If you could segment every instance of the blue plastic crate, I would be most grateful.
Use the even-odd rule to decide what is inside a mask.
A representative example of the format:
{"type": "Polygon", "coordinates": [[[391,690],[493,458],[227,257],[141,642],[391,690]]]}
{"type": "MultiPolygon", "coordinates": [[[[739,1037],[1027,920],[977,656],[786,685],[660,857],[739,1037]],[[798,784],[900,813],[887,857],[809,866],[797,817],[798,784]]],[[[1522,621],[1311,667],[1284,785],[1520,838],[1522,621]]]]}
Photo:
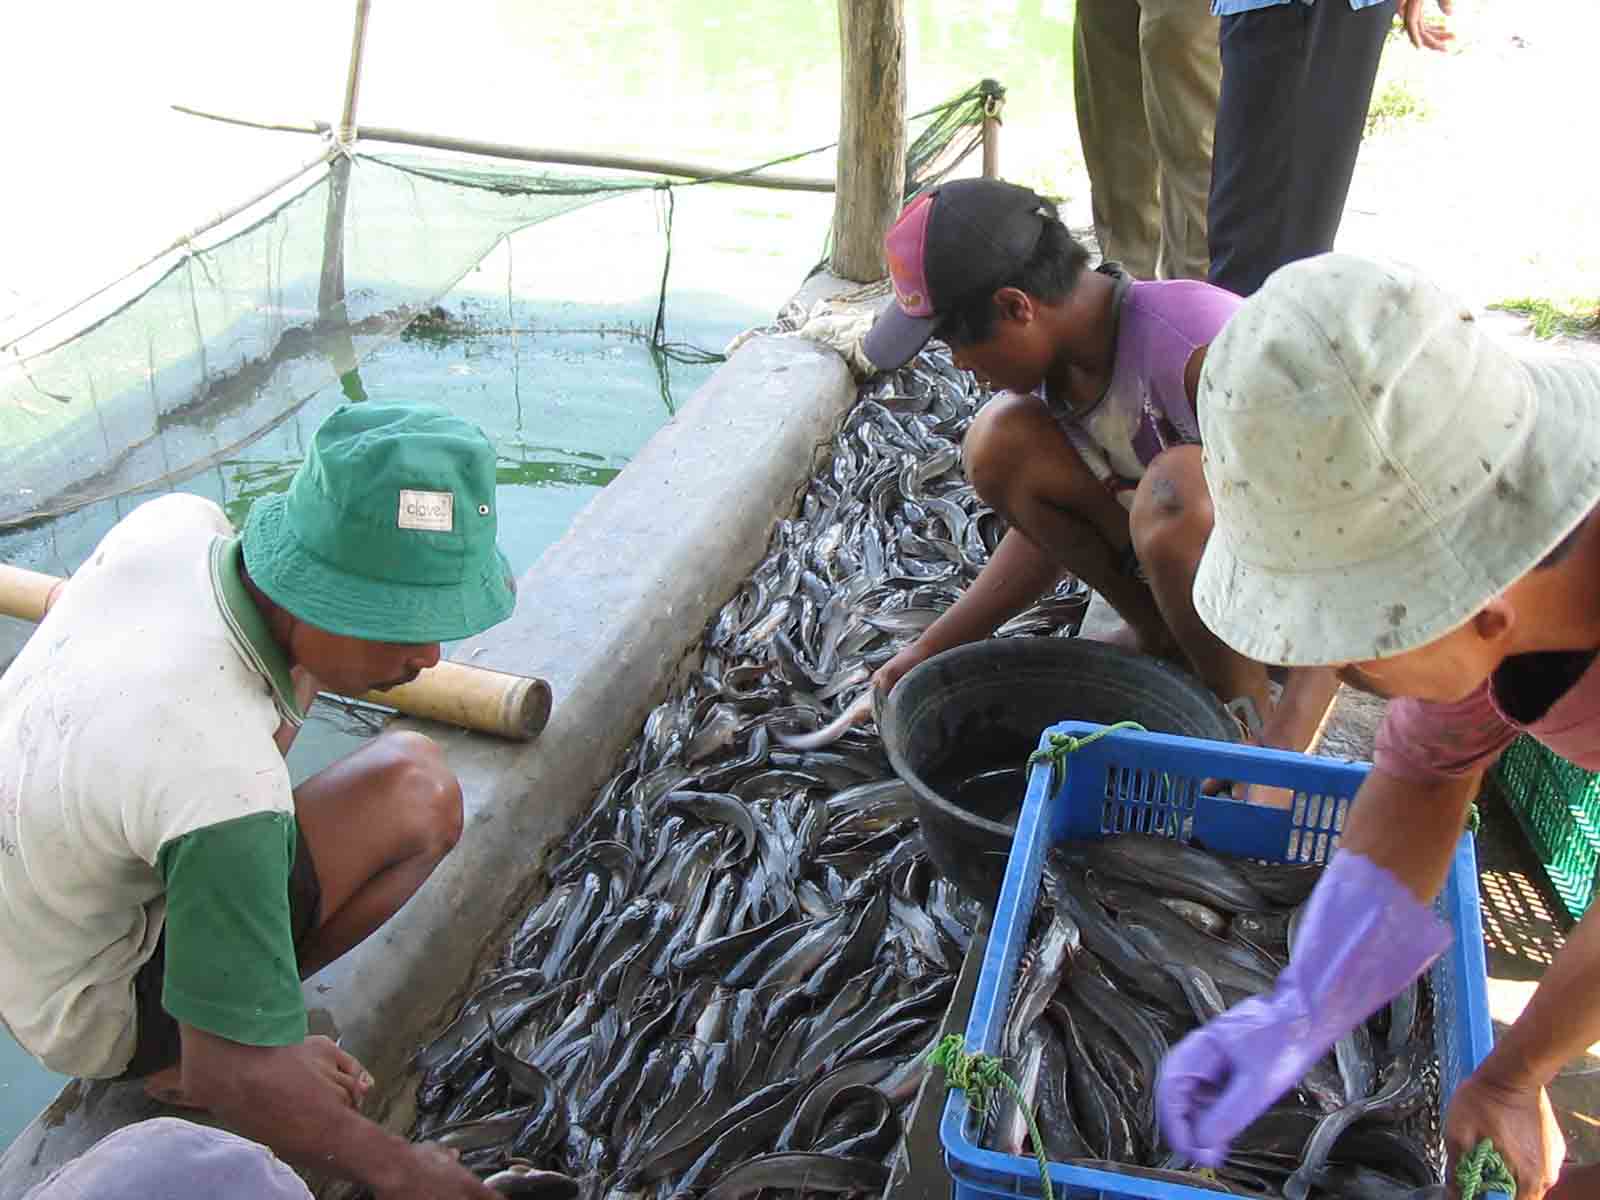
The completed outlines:
{"type": "MultiPolygon", "coordinates": [[[[1223,853],[1271,861],[1321,864],[1332,854],[1350,802],[1368,771],[1368,765],[1160,734],[1117,731],[1079,748],[1067,757],[1063,776],[1053,789],[1050,766],[1037,766],[1031,773],[966,1034],[968,1052],[997,1053],[1037,896],[1046,850],[1056,842],[1129,832],[1196,840],[1223,853]],[[1279,810],[1201,794],[1202,780],[1219,778],[1295,789],[1296,799],[1291,810],[1279,810]]],[[[1474,847],[1470,836],[1463,836],[1437,908],[1456,933],[1450,950],[1433,968],[1435,1038],[1441,1073],[1441,1096],[1446,1099],[1492,1048],[1474,847]]],[[[1041,1196],[1036,1161],[981,1148],[964,1090],[951,1089],[942,1118],[941,1138],[956,1200],[1041,1196]]],[[[1056,1195],[1074,1200],[1111,1200],[1125,1196],[1158,1200],[1214,1200],[1215,1191],[1053,1163],[1049,1170],[1056,1195]]],[[[1046,747],[1050,731],[1085,737],[1102,727],[1070,721],[1051,727],[1039,744],[1046,747]]]]}

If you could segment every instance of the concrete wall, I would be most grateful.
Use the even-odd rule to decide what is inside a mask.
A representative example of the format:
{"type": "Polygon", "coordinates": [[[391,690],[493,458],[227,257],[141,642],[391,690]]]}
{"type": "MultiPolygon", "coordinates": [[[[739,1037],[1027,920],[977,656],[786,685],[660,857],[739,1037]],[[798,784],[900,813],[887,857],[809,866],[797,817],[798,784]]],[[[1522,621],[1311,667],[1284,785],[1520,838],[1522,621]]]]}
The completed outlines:
{"type": "MultiPolygon", "coordinates": [[[[760,337],[744,344],[523,577],[513,618],[453,652],[455,659],[548,678],[556,696],[550,723],[538,740],[525,746],[431,726],[462,779],[466,800],[466,828],[455,851],[405,908],[371,940],[305,984],[313,1031],[336,1034],[378,1079],[380,1099],[368,1111],[398,1127],[410,1117],[405,1061],[467,988],[535,891],[544,854],[582,815],[701,637],[705,624],[760,560],[775,522],[786,515],[854,398],[855,387],[839,355],[799,339],[760,337]]],[[[0,1158],[0,1197],[11,1198],[120,1124],[155,1114],[137,1085],[73,1082],[0,1158]]]]}

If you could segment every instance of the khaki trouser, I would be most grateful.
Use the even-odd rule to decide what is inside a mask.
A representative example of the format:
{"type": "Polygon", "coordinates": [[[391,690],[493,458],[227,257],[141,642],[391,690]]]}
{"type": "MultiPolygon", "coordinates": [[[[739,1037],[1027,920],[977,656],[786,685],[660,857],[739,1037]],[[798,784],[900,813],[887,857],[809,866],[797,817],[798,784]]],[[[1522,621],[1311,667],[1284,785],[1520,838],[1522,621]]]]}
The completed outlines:
{"type": "Polygon", "coordinates": [[[1091,183],[1094,226],[1104,258],[1119,260],[1135,278],[1206,278],[1208,264],[1206,208],[1210,185],[1213,133],[1221,79],[1217,17],[1210,15],[1208,0],[1077,0],[1074,57],[1077,122],[1091,183]]]}

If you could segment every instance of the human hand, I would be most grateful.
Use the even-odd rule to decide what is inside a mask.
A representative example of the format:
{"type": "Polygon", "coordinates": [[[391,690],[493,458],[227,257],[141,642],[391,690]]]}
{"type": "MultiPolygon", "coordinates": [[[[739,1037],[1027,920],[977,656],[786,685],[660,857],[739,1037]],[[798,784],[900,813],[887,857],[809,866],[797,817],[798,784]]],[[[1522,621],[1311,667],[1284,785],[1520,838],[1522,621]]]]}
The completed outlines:
{"type": "Polygon", "coordinates": [[[930,656],[926,650],[920,649],[920,639],[903,649],[877,670],[872,677],[873,688],[881,696],[886,697],[903,676],[930,656]]]}
{"type": "Polygon", "coordinates": [[[457,1151],[432,1143],[420,1143],[412,1146],[405,1162],[397,1165],[394,1181],[372,1188],[376,1200],[503,1200],[503,1194],[487,1186],[472,1173],[460,1165],[457,1151]]]}
{"type": "Polygon", "coordinates": [[[1155,1101],[1161,1129],[1171,1147],[1203,1167],[1218,1167],[1226,1160],[1232,1140],[1275,1102],[1304,1072],[1300,1023],[1295,1021],[1292,1006],[1269,994],[1248,999],[1178,1041],[1160,1065],[1155,1101]]]}
{"type": "Polygon", "coordinates": [[[1541,1087],[1531,1089],[1505,1084],[1496,1079],[1491,1069],[1482,1068],[1459,1086],[1447,1110],[1444,1131],[1448,1160],[1446,1177],[1453,1200],[1459,1196],[1454,1183],[1457,1162],[1485,1137],[1492,1140],[1517,1182],[1517,1200],[1538,1200],[1555,1184],[1567,1149],[1545,1090],[1541,1087]]]}
{"type": "Polygon", "coordinates": [[[1270,992],[1248,998],[1182,1039],[1162,1062],[1156,1089],[1157,1115],[1170,1147],[1204,1166],[1220,1166],[1232,1140],[1294,1084],[1342,1036],[1403,989],[1449,945],[1449,930],[1398,879],[1364,856],[1341,850],[1323,873],[1302,912],[1294,955],[1270,992]]]}
{"type": "MultiPolygon", "coordinates": [[[[1423,15],[1424,0],[1400,0],[1399,13],[1413,47],[1442,51],[1447,50],[1455,36],[1443,22],[1424,22],[1423,15]]],[[[1448,17],[1453,11],[1454,0],[1437,0],[1439,11],[1448,17]]]]}

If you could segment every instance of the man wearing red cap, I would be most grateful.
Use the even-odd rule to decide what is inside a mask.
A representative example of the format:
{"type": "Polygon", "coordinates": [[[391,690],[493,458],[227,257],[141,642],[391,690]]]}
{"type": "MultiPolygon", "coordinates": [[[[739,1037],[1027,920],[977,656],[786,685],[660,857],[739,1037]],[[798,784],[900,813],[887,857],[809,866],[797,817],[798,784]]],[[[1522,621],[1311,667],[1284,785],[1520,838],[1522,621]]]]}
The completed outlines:
{"type": "Polygon", "coordinates": [[[1309,742],[1336,684],[1329,673],[1290,675],[1282,703],[1271,704],[1266,669],[1218,642],[1195,616],[1189,586],[1209,529],[1209,504],[1192,445],[1200,439],[1194,396],[1205,348],[1238,306],[1237,296],[1196,280],[1139,282],[1111,269],[1085,270],[1089,254],[1070,236],[1051,203],[1024,187],[977,178],[946,183],[911,202],[884,239],[896,303],[883,310],[863,343],[866,356],[882,370],[901,366],[935,335],[951,346],[956,362],[998,389],[969,429],[963,448],[964,466],[979,495],[1011,525],[991,560],[961,599],[879,672],[874,683],[886,692],[910,667],[941,650],[984,637],[1071,571],[1104,596],[1128,624],[1130,643],[1144,652],[1182,655],[1259,741],[1297,751],[1309,742]]]}

